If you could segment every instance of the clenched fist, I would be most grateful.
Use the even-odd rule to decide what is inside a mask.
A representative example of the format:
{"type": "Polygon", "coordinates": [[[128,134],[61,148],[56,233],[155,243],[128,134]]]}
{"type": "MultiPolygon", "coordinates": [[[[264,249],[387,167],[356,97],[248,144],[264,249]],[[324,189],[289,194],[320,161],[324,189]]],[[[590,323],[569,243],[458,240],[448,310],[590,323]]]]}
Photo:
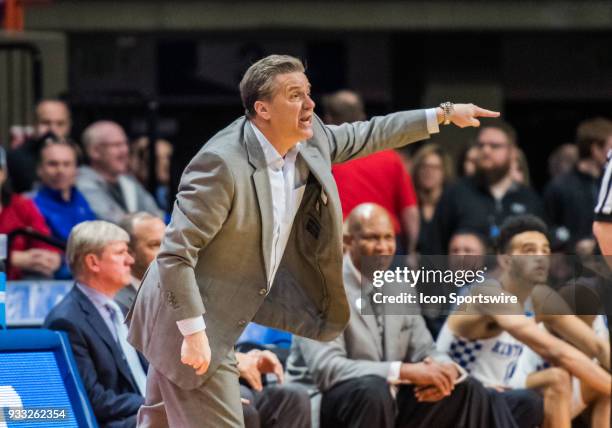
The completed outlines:
{"type": "Polygon", "coordinates": [[[184,337],[181,349],[181,362],[192,367],[196,372],[197,375],[203,375],[207,370],[210,364],[211,358],[211,350],[205,330],[200,331],[184,337]]]}

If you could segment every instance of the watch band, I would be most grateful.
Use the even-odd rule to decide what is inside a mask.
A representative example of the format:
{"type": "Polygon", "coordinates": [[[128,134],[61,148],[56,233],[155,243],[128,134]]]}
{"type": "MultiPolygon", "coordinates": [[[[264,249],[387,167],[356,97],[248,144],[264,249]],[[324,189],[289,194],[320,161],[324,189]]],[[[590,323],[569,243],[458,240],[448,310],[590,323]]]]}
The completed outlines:
{"type": "Polygon", "coordinates": [[[444,125],[449,125],[450,123],[450,118],[452,113],[454,109],[454,106],[452,102],[448,101],[440,104],[440,108],[442,109],[444,114],[444,118],[443,121],[444,125]]]}

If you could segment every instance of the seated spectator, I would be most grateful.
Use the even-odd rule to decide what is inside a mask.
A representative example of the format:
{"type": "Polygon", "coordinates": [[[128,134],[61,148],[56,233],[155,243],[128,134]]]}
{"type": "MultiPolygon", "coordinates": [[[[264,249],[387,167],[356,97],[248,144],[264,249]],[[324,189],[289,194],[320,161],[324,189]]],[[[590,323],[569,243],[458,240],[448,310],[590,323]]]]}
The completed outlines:
{"type": "MultiPolygon", "coordinates": [[[[156,187],[154,196],[159,207],[168,212],[168,201],[170,178],[170,169],[173,147],[171,143],[166,140],[160,139],[156,141],[155,150],[155,159],[156,187]]],[[[149,181],[150,162],[149,159],[149,141],[147,137],[141,137],[132,143],[130,153],[130,169],[143,186],[147,186],[149,181]]]]}
{"type": "Polygon", "coordinates": [[[426,247],[426,243],[432,239],[431,227],[431,223],[436,207],[444,189],[453,179],[451,161],[447,153],[439,146],[435,144],[427,144],[418,150],[413,157],[413,170],[414,184],[418,200],[420,224],[419,231],[419,237],[417,247],[420,250],[426,247]]]}
{"type": "Polygon", "coordinates": [[[516,146],[512,162],[511,171],[514,182],[527,187],[531,187],[531,180],[530,176],[529,167],[526,156],[523,150],[516,146]]]}
{"type": "MultiPolygon", "coordinates": [[[[419,219],[415,191],[410,177],[399,154],[393,150],[386,150],[361,158],[333,166],[332,171],[337,185],[344,218],[359,204],[369,202],[376,203],[386,208],[391,214],[398,242],[397,248],[398,254],[414,254],[419,234],[419,219]]],[[[325,96],[322,103],[324,110],[323,116],[327,124],[337,125],[347,122],[352,122],[366,120],[366,115],[361,97],[353,91],[341,90],[329,95],[325,96]]]]}
{"type": "MultiPolygon", "coordinates": [[[[52,278],[56,270],[60,267],[61,259],[60,250],[33,237],[18,235],[13,238],[8,249],[9,265],[7,278],[12,280],[21,279],[27,277],[52,278]]],[[[0,234],[8,234],[17,230],[30,230],[44,236],[50,236],[50,231],[42,215],[32,201],[12,192],[6,164],[6,155],[4,149],[0,146],[0,234]]]]}
{"type": "Polygon", "coordinates": [[[458,159],[456,171],[458,177],[464,177],[473,176],[476,172],[479,154],[479,149],[475,144],[471,143],[461,151],[458,159]]]}
{"type": "MultiPolygon", "coordinates": [[[[604,315],[579,315],[600,313],[602,301],[596,290],[591,287],[597,284],[592,277],[581,277],[559,290],[560,295],[568,305],[573,313],[603,341],[607,341],[609,332],[606,324],[604,315]]],[[[566,398],[565,408],[569,411],[572,420],[579,420],[588,417],[591,428],[610,428],[610,408],[611,404],[609,395],[599,393],[573,376],[564,384],[566,391],[571,391],[571,397],[566,398]]],[[[513,386],[520,388],[527,384],[533,385],[537,382],[542,383],[549,383],[554,371],[545,371],[552,366],[530,348],[526,348],[521,354],[511,381],[513,386]]],[[[545,323],[539,322],[539,328],[546,330],[545,323]]]]}
{"type": "Polygon", "coordinates": [[[557,177],[550,182],[544,192],[544,197],[546,213],[553,228],[553,238],[555,246],[563,248],[571,253],[575,253],[577,244],[582,240],[594,242],[592,231],[592,224],[594,220],[593,206],[595,206],[600,178],[606,163],[606,155],[612,148],[612,121],[602,118],[596,118],[581,122],[577,129],[576,138],[579,155],[579,159],[574,168],[570,171],[557,177]]]}
{"type": "Polygon", "coordinates": [[[137,180],[128,173],[129,153],[127,136],[124,131],[118,124],[108,121],[100,121],[94,123],[85,129],[82,139],[91,166],[81,166],[77,179],[77,187],[84,195],[93,211],[98,218],[118,224],[126,214],[141,211],[145,211],[157,216],[162,214],[153,198],[137,180]]]}
{"type": "Polygon", "coordinates": [[[35,108],[35,118],[34,135],[18,148],[11,150],[8,154],[8,163],[11,181],[16,192],[20,193],[27,192],[33,189],[34,183],[38,180],[37,173],[37,165],[40,149],[44,143],[45,138],[51,134],[54,138],[64,139],[68,138],[71,127],[71,119],[70,110],[64,101],[48,99],[39,102],[35,108]]]}
{"type": "Polygon", "coordinates": [[[521,417],[520,427],[534,427],[542,424],[546,427],[569,427],[571,423],[569,408],[571,397],[568,372],[579,379],[594,392],[609,399],[612,383],[609,372],[610,346],[572,314],[563,299],[547,286],[550,249],[546,225],[537,217],[526,215],[509,218],[501,228],[498,245],[499,274],[495,277],[490,276],[484,283],[473,286],[470,291],[472,296],[515,296],[517,301],[497,304],[477,303],[460,305],[448,318],[437,340],[438,351],[447,352],[473,376],[487,386],[503,390],[504,398],[512,400],[522,397],[532,400],[537,398],[536,391],[543,396],[543,403],[530,414],[515,408],[513,412],[521,417]],[[520,385],[513,385],[513,378],[520,357],[527,346],[554,367],[536,373],[520,385]],[[543,322],[550,331],[574,344],[570,345],[537,325],[535,317],[543,322]],[[596,358],[606,369],[600,366],[591,359],[596,358]]]}
{"type": "Polygon", "coordinates": [[[497,121],[480,127],[477,137],[477,146],[479,153],[476,174],[471,177],[465,177],[444,191],[432,220],[432,231],[435,236],[428,254],[442,254],[447,249],[450,238],[455,231],[462,229],[473,230],[486,237],[490,244],[498,237],[500,224],[510,215],[531,214],[543,217],[543,208],[540,198],[533,190],[514,181],[511,167],[516,146],[516,134],[513,128],[501,121],[497,121]]]}
{"type": "Polygon", "coordinates": [[[555,179],[556,177],[570,172],[574,167],[578,160],[578,147],[573,143],[565,143],[555,148],[548,158],[548,170],[551,180],[555,179]]]}
{"type": "MultiPolygon", "coordinates": [[[[307,392],[299,385],[283,384],[283,368],[276,355],[269,351],[253,350],[246,353],[236,352],[236,356],[241,383],[241,396],[246,400],[243,404],[245,423],[246,428],[273,427],[310,428],[310,404],[307,392]],[[261,378],[268,373],[276,375],[278,384],[264,386],[261,378]]],[[[115,301],[124,308],[130,308],[146,270],[158,254],[165,231],[165,225],[160,219],[145,212],[140,212],[127,216],[120,224],[128,233],[130,238],[129,251],[134,260],[130,284],[116,294],[115,301]]],[[[162,399],[154,394],[147,397],[147,401],[154,403],[162,399]]],[[[145,410],[142,414],[142,422],[148,421],[148,414],[145,410]]],[[[144,408],[160,408],[153,405],[144,408]]]]}
{"type": "Polygon", "coordinates": [[[123,323],[124,316],[113,298],[130,280],[130,270],[133,260],[128,251],[128,235],[123,229],[105,221],[87,221],[76,226],[68,237],[67,260],[76,280],[75,286],[49,314],[45,320],[44,327],[54,330],[65,331],[68,335],[77,366],[97,420],[101,427],[127,428],[136,426],[136,415],[144,400],[147,363],[127,341],[127,326],[123,323]]]}
{"type": "MultiPolygon", "coordinates": [[[[347,254],[344,259],[343,277],[351,312],[349,324],[340,336],[332,342],[319,342],[295,337],[289,361],[288,372],[293,373],[297,380],[306,381],[311,378],[322,393],[320,419],[322,428],[331,427],[433,427],[440,428],[457,426],[457,421],[465,421],[465,427],[494,426],[490,414],[494,411],[485,388],[472,378],[461,379],[465,372],[445,354],[437,351],[421,315],[404,315],[384,316],[384,305],[372,305],[371,300],[362,298],[362,276],[372,269],[387,269],[395,250],[395,240],[391,218],[383,208],[374,204],[364,204],[357,207],[348,218],[347,254]],[[365,257],[378,260],[380,264],[366,268],[364,262],[365,257]],[[364,315],[366,304],[377,315],[364,315]]],[[[513,426],[512,414],[503,406],[496,419],[497,426],[513,426]]]]}
{"type": "Polygon", "coordinates": [[[363,101],[359,94],[349,90],[340,90],[330,94],[326,95],[322,97],[323,119],[326,124],[338,125],[343,123],[367,120],[363,101]]]}
{"type": "Polygon", "coordinates": [[[119,291],[115,298],[118,303],[126,309],[130,308],[135,298],[142,279],[151,262],[155,259],[160,248],[165,231],[165,224],[160,218],[145,212],[138,212],[127,216],[121,221],[120,226],[129,234],[129,251],[134,260],[131,270],[131,279],[128,286],[119,291]]]}
{"type": "MultiPolygon", "coordinates": [[[[452,271],[467,270],[477,271],[485,266],[485,259],[487,252],[486,240],[477,233],[467,230],[458,230],[451,238],[449,243],[448,254],[446,260],[448,269],[452,271]]],[[[422,287],[419,287],[419,291],[425,294],[443,295],[446,299],[446,303],[429,303],[422,308],[422,314],[424,317],[428,328],[434,339],[437,339],[439,333],[445,321],[453,306],[449,301],[449,293],[456,291],[446,286],[434,287],[426,285],[422,287]]],[[[467,284],[462,287],[461,292],[468,290],[471,284],[467,284]]]]}
{"type": "MultiPolygon", "coordinates": [[[[65,140],[44,144],[41,150],[38,171],[41,183],[33,197],[34,202],[44,217],[51,231],[52,235],[60,241],[65,243],[73,227],[84,221],[96,219],[87,201],[75,186],[77,170],[77,155],[76,146],[65,140]]],[[[56,278],[61,279],[71,278],[71,273],[64,262],[61,269],[55,274],[56,278]]]]}

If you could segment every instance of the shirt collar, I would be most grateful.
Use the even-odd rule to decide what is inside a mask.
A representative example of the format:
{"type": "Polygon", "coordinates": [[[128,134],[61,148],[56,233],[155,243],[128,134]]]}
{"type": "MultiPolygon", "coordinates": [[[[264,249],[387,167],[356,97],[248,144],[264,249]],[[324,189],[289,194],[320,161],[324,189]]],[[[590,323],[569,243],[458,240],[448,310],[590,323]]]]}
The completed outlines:
{"type": "Polygon", "coordinates": [[[93,288],[79,282],[75,283],[81,292],[82,291],[90,300],[95,306],[100,307],[104,307],[107,305],[113,305],[114,301],[104,294],[93,288]]]}
{"type": "Polygon", "coordinates": [[[251,126],[260,145],[264,153],[266,164],[272,169],[276,171],[280,171],[286,162],[294,163],[301,147],[301,143],[299,142],[287,152],[284,158],[280,155],[276,149],[268,140],[262,132],[258,129],[256,125],[249,121],[250,126],[251,126]]]}
{"type": "MultiPolygon", "coordinates": [[[[68,202],[66,201],[64,200],[62,196],[61,191],[53,189],[47,186],[41,184],[38,191],[44,194],[46,194],[50,197],[57,200],[61,200],[63,202],[68,202]]],[[[74,196],[74,189],[75,191],[74,185],[71,189],[69,202],[73,200],[74,196]]]]}
{"type": "Polygon", "coordinates": [[[133,276],[131,276],[131,278],[129,286],[133,287],[136,291],[138,290],[141,284],[141,280],[133,276]]]}
{"type": "Polygon", "coordinates": [[[349,273],[354,277],[358,286],[360,292],[366,292],[367,294],[371,293],[375,289],[371,281],[367,276],[365,278],[363,275],[356,267],[353,262],[348,251],[344,256],[344,261],[342,262],[346,264],[349,273]]]}

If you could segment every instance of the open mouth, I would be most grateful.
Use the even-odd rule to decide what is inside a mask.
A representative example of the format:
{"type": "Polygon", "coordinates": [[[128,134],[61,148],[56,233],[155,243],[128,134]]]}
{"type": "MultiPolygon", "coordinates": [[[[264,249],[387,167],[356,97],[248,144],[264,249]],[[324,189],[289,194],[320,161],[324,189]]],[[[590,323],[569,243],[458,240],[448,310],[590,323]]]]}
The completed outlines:
{"type": "Polygon", "coordinates": [[[312,116],[310,115],[308,116],[307,116],[300,118],[300,123],[306,125],[310,125],[312,122],[312,116]]]}

